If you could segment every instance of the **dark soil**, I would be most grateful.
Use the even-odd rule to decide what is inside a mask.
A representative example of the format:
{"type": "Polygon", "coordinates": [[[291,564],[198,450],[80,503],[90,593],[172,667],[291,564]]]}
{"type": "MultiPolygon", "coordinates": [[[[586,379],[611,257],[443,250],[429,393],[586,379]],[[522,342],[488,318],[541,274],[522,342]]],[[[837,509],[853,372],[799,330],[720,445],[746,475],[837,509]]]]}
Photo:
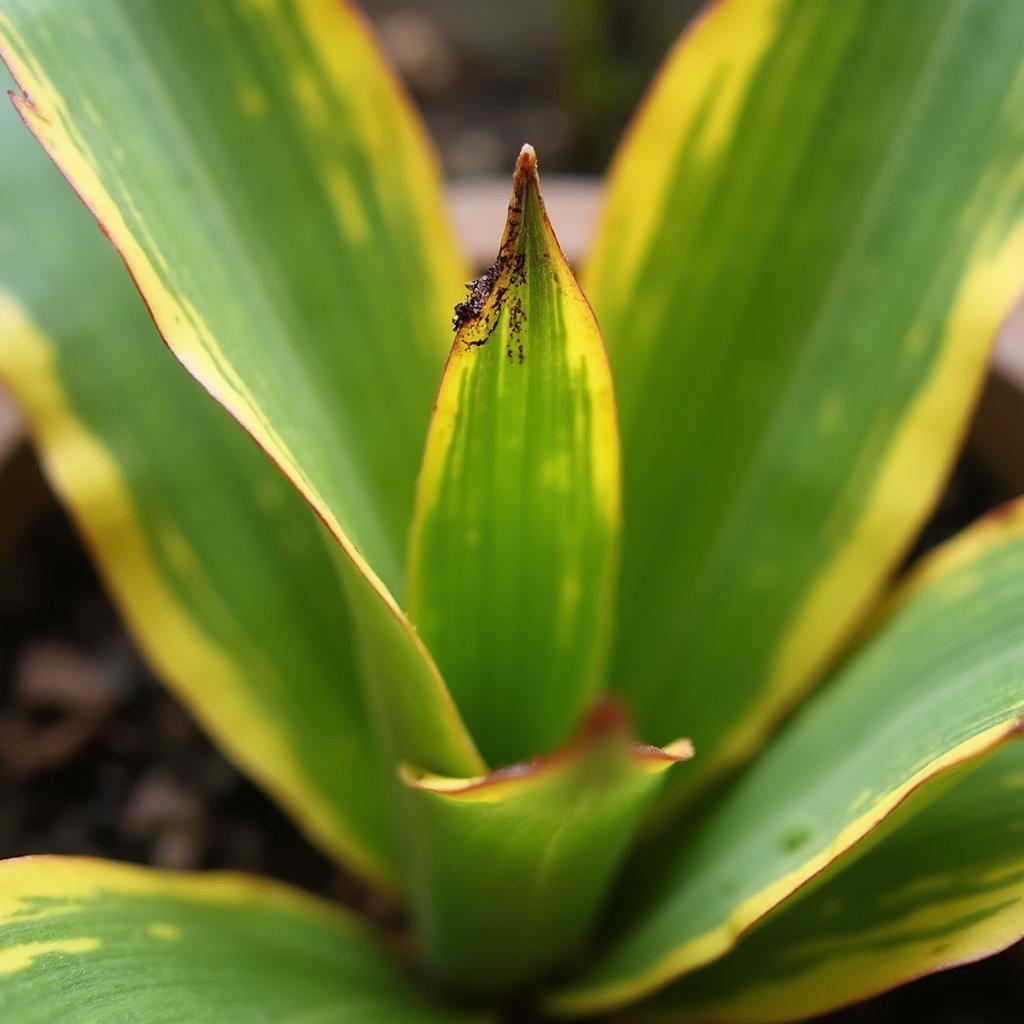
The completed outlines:
{"type": "MultiPolygon", "coordinates": [[[[286,817],[212,746],[173,697],[153,677],[132,644],[63,513],[48,494],[19,539],[0,561],[0,857],[39,853],[89,854],[172,868],[224,868],[268,874],[380,917],[383,907],[305,841],[286,817]]],[[[921,981],[873,1002],[826,1018],[835,1024],[1018,1024],[1024,1017],[1024,953],[1020,945],[999,958],[921,981]]],[[[937,541],[1004,497],[999,488],[974,463],[962,463],[936,516],[925,532],[926,543],[937,541]]]]}
{"type": "Polygon", "coordinates": [[[270,875],[373,912],[372,898],[302,838],[285,816],[210,744],[175,698],[154,678],[129,638],[64,514],[51,498],[37,514],[26,535],[0,563],[0,857],[40,853],[87,854],[179,869],[228,868],[270,875]]]}

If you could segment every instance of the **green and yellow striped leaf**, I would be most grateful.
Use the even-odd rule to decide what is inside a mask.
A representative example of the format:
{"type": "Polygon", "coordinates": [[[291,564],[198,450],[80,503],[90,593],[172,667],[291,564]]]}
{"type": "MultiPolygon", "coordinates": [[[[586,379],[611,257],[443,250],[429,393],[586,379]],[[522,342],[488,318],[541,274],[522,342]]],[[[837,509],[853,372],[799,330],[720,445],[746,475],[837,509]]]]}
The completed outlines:
{"type": "Polygon", "coordinates": [[[640,908],[589,970],[552,1000],[561,1012],[581,1013],[615,1006],[648,993],[726,954],[749,928],[846,855],[897,812],[918,809],[939,796],[952,773],[988,753],[1024,729],[1024,507],[1024,501],[998,509],[930,556],[892,600],[887,617],[834,679],[698,825],[685,823],[633,871],[638,883],[650,869],[660,872],[654,898],[640,908]]]}
{"type": "Polygon", "coordinates": [[[352,627],[343,592],[325,554],[322,529],[304,502],[227,416],[189,379],[162,345],[119,260],[9,106],[0,113],[0,375],[23,409],[49,479],[68,507],[139,644],[153,666],[235,761],[279,801],[314,841],[362,877],[393,888],[399,883],[394,830],[381,796],[390,784],[370,739],[353,648],[352,627]]]}
{"type": "Polygon", "coordinates": [[[803,1019],[876,994],[923,975],[991,955],[1024,937],[1024,742],[1017,740],[1000,749],[969,777],[853,865],[809,895],[770,917],[729,956],[671,987],[634,1012],[634,1019],[699,1024],[765,1024],[803,1019]]]}
{"type": "Polygon", "coordinates": [[[184,875],[83,858],[34,857],[0,863],[0,1016],[13,1024],[89,1024],[145,1020],[146,1024],[349,1024],[469,1024],[470,1016],[433,1005],[413,986],[379,940],[365,926],[333,906],[269,880],[230,874],[184,875]]]}
{"type": "Polygon", "coordinates": [[[413,830],[411,901],[424,956],[432,971],[457,991],[487,995],[515,992],[544,978],[577,950],[595,916],[636,831],[670,766],[693,755],[689,741],[681,740],[664,749],[637,746],[629,740],[621,712],[615,705],[599,705],[592,711],[574,740],[560,750],[479,778],[455,779],[404,769],[413,830]]]}
{"type": "Polygon", "coordinates": [[[623,448],[623,557],[618,636],[611,677],[633,708],[641,737],[653,743],[685,730],[702,756],[680,783],[690,794],[754,752],[769,728],[823,672],[902,555],[931,507],[959,444],[998,324],[1024,283],[1024,5],[996,0],[929,0],[895,3],[846,0],[720,0],[695,23],[674,49],[615,159],[596,246],[582,276],[606,338],[616,383],[623,448]]]}
{"type": "Polygon", "coordinates": [[[392,737],[404,754],[446,771],[476,771],[481,766],[433,664],[396,604],[417,466],[445,343],[446,309],[460,272],[441,210],[435,167],[420,130],[359,19],[347,5],[330,0],[169,4],[154,0],[5,0],[0,5],[0,47],[24,95],[16,100],[21,115],[95,216],[123,258],[166,343],[194,377],[230,412],[304,496],[343,548],[342,571],[357,615],[372,617],[387,637],[383,662],[376,647],[364,653],[399,702],[412,691],[419,714],[415,733],[392,737]],[[390,673],[392,652],[401,648],[408,675],[398,680],[390,673]]]}
{"type": "Polygon", "coordinates": [[[491,764],[508,764],[562,744],[604,680],[619,529],[619,457],[612,383],[599,328],[564,259],[543,206],[533,149],[525,146],[517,163],[507,221],[497,258],[457,309],[455,339],[438,392],[419,481],[410,548],[409,613],[436,660],[484,757],[491,764]]]}

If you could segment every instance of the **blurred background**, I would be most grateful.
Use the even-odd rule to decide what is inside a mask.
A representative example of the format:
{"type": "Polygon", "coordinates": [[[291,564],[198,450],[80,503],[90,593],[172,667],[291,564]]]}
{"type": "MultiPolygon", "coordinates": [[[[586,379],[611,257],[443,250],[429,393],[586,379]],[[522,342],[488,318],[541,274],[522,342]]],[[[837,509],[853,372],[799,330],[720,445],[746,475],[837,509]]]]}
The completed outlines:
{"type": "MultiPolygon", "coordinates": [[[[0,393],[0,806],[0,857],[43,852],[95,854],[178,868],[231,868],[267,873],[354,904],[387,920],[394,911],[361,890],[303,841],[283,815],[218,754],[150,673],[133,647],[66,518],[44,482],[16,412],[0,393]]],[[[592,231],[600,181],[615,145],[657,64],[698,5],[694,0],[523,0],[481,8],[475,0],[362,0],[389,57],[409,88],[439,148],[456,225],[475,263],[490,263],[503,220],[511,170],[519,145],[529,140],[538,151],[549,209],[569,258],[578,259],[592,231]]],[[[962,459],[917,550],[940,540],[985,510],[1024,489],[1024,307],[1003,335],[962,459]]],[[[1021,946],[994,960],[920,982],[867,1005],[827,1018],[835,1024],[1008,1024],[1024,1020],[1024,953],[1021,946]]]]}
{"type": "Polygon", "coordinates": [[[700,5],[696,0],[531,0],[483,6],[473,0],[438,0],[413,4],[399,0],[370,0],[361,5],[372,18],[385,50],[413,93],[440,151],[449,178],[509,172],[521,142],[530,141],[536,148],[546,172],[600,175],[619,135],[652,72],[683,25],[700,5]]]}

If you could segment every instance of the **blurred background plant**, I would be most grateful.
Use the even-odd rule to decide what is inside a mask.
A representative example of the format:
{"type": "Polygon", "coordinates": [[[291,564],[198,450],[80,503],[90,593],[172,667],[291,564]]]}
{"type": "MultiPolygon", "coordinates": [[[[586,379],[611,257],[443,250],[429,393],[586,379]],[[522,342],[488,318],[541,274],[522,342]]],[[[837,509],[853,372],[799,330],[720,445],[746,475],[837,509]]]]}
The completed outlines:
{"type": "Polygon", "coordinates": [[[415,4],[390,0],[373,0],[362,5],[374,22],[389,57],[410,88],[441,151],[447,175],[457,177],[504,172],[511,154],[528,139],[542,156],[545,173],[600,174],[630,114],[663,54],[699,5],[695,0],[527,0],[514,4],[481,5],[473,0],[436,0],[415,4]]]}

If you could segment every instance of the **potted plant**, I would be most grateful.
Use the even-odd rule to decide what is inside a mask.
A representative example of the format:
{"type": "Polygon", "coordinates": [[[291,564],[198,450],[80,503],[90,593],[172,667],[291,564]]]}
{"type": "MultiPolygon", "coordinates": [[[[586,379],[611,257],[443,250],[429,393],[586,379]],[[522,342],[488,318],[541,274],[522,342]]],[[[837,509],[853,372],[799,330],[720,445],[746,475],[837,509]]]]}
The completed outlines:
{"type": "Polygon", "coordinates": [[[1024,684],[1024,511],[1014,503],[983,519],[888,585],[947,474],[985,367],[989,342],[1021,283],[1024,252],[1021,135],[1023,8],[996,0],[836,5],[819,0],[721,0],[677,44],[626,137],[611,171],[598,237],[577,285],[546,216],[533,149],[520,152],[496,262],[464,289],[428,143],[356,11],[333,0],[169,4],[155,0],[1,0],[0,39],[18,113],[112,244],[113,254],[10,116],[4,122],[4,224],[0,239],[0,372],[23,407],[44,462],[151,663],[231,755],[353,874],[405,901],[412,924],[400,951],[342,910],[264,879],[167,873],[88,859],[33,857],[0,864],[0,1007],[8,1021],[458,1021],[492,1013],[725,1022],[797,1020],[1010,945],[1024,930],[1024,684]]]}

